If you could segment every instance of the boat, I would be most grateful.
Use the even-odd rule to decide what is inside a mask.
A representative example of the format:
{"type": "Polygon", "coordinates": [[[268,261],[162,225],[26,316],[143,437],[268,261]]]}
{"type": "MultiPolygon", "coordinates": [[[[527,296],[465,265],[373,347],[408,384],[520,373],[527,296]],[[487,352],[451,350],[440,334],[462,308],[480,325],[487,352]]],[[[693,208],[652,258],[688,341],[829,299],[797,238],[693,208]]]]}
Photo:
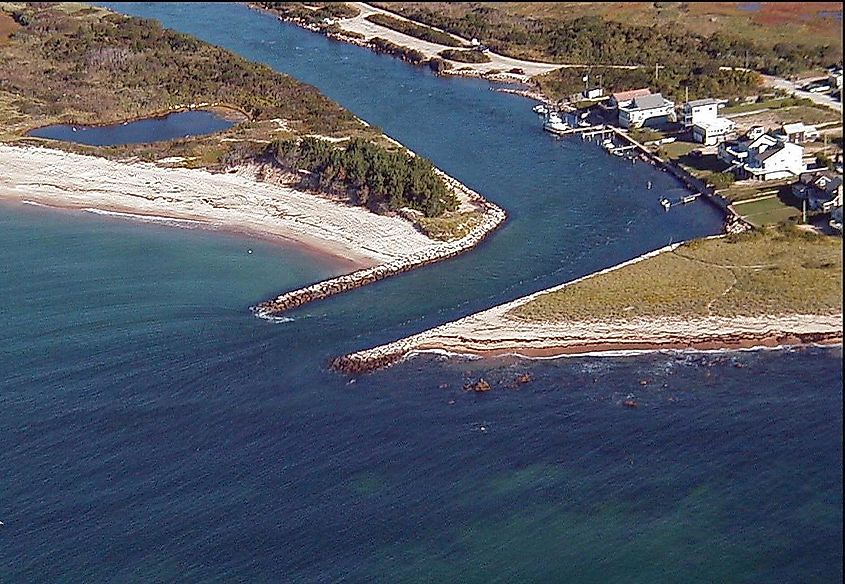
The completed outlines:
{"type": "Polygon", "coordinates": [[[606,138],[602,143],[602,147],[608,151],[609,151],[615,147],[615,145],[612,139],[610,138],[606,138]]]}
{"type": "Polygon", "coordinates": [[[537,105],[532,108],[535,113],[545,116],[546,115],[550,112],[549,107],[544,104],[540,104],[538,105],[537,105]]]}
{"type": "Polygon", "coordinates": [[[692,194],[690,195],[684,196],[682,199],[682,203],[686,204],[687,203],[694,201],[699,196],[696,194],[692,194]]]}
{"type": "Polygon", "coordinates": [[[557,112],[550,112],[545,117],[543,128],[548,131],[566,131],[571,129],[562,119],[557,112]]]}
{"type": "Polygon", "coordinates": [[[666,211],[668,211],[671,206],[671,203],[667,198],[663,197],[665,198],[661,198],[659,202],[663,206],[666,211]]]}

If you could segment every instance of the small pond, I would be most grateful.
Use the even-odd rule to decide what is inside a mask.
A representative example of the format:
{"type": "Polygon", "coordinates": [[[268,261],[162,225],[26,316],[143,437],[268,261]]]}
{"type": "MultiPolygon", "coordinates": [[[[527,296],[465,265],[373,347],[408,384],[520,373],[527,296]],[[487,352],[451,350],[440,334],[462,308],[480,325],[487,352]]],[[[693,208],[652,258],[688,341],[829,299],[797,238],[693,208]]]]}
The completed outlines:
{"type": "Polygon", "coordinates": [[[230,128],[237,122],[227,119],[212,111],[200,110],[173,112],[163,117],[150,118],[104,126],[84,126],[60,124],[42,127],[28,132],[29,136],[58,140],[96,146],[109,146],[155,142],[213,133],[230,128]]]}

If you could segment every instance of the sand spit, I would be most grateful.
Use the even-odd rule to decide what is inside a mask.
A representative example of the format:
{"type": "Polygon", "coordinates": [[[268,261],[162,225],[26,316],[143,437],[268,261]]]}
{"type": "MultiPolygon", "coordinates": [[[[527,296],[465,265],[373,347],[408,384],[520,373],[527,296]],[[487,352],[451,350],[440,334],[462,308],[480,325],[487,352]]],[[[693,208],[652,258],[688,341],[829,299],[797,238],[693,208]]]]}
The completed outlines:
{"type": "Polygon", "coordinates": [[[57,207],[76,209],[96,209],[195,220],[211,227],[267,237],[293,240],[336,257],[348,259],[356,267],[369,267],[435,249],[440,244],[416,230],[410,222],[401,218],[376,215],[365,209],[332,201],[290,188],[257,181],[252,170],[245,169],[232,173],[212,173],[201,169],[164,168],[151,163],[112,161],[104,158],[74,154],[47,148],[9,146],[0,144],[0,198],[34,202],[57,207]]]}
{"type": "Polygon", "coordinates": [[[421,233],[406,219],[375,214],[363,208],[340,203],[289,188],[255,180],[255,168],[243,168],[231,173],[212,173],[205,170],[163,167],[143,162],[120,162],[45,148],[0,145],[0,198],[64,208],[120,213],[124,217],[189,220],[201,226],[293,241],[345,261],[357,271],[287,293],[254,308],[258,315],[270,317],[288,309],[461,253],[473,247],[505,220],[505,212],[447,175],[440,173],[458,195],[463,209],[473,208],[482,211],[484,217],[464,238],[449,242],[433,240],[421,233]]]}
{"type": "Polygon", "coordinates": [[[736,317],[704,317],[693,319],[673,317],[620,320],[597,320],[542,322],[517,319],[506,313],[540,295],[676,248],[679,244],[674,244],[577,280],[515,300],[391,343],[340,357],[334,360],[333,368],[350,373],[361,373],[388,366],[411,354],[424,351],[480,356],[516,355],[531,358],[569,355],[676,349],[714,350],[785,346],[812,343],[826,344],[843,342],[843,317],[841,313],[828,315],[802,314],[736,317]]]}

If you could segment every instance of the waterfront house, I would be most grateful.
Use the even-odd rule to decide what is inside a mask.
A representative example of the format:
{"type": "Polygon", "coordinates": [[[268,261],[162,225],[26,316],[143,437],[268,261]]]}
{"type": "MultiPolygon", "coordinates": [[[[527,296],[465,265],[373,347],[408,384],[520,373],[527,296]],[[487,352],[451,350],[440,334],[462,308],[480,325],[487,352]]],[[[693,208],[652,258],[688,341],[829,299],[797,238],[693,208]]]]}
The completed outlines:
{"type": "Polygon", "coordinates": [[[792,192],[798,198],[806,200],[808,209],[812,211],[830,212],[835,208],[842,205],[843,182],[842,176],[828,170],[824,170],[820,172],[806,172],[801,174],[798,182],[792,186],[792,192]]]}
{"type": "Polygon", "coordinates": [[[804,148],[800,145],[785,141],[770,134],[765,134],[754,140],[750,141],[738,141],[724,142],[719,145],[718,157],[725,162],[730,165],[729,171],[734,171],[739,179],[773,180],[794,177],[798,177],[806,168],[803,161],[804,148]]]}
{"type": "Polygon", "coordinates": [[[726,101],[709,98],[690,101],[683,104],[682,111],[684,128],[691,128],[697,124],[704,124],[715,121],[718,117],[718,110],[726,101]]]}
{"type": "Polygon", "coordinates": [[[637,128],[642,126],[647,120],[664,116],[673,121],[676,118],[674,102],[666,99],[660,93],[637,96],[628,101],[618,103],[618,115],[619,125],[625,128],[637,128]]]}
{"type": "Polygon", "coordinates": [[[801,122],[782,124],[781,129],[776,132],[777,136],[784,141],[800,144],[817,139],[819,137],[819,133],[815,126],[810,125],[806,125],[801,122]]]}
{"type": "Polygon", "coordinates": [[[715,145],[725,141],[736,132],[736,124],[730,119],[717,117],[711,120],[699,121],[692,126],[692,135],[694,141],[707,145],[715,145]]]}
{"type": "Polygon", "coordinates": [[[613,93],[610,98],[608,103],[608,107],[617,108],[620,103],[625,103],[629,102],[635,98],[651,95],[651,92],[649,88],[641,88],[627,91],[613,93]]]}

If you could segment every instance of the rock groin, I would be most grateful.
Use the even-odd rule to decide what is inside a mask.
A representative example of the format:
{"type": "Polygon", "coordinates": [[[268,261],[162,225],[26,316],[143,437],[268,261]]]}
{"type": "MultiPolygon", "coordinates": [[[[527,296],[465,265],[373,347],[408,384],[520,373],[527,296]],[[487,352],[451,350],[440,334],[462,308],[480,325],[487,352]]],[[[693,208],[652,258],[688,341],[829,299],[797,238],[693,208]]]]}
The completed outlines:
{"type": "Polygon", "coordinates": [[[447,175],[440,173],[449,185],[460,192],[464,199],[470,202],[480,209],[483,215],[482,219],[462,238],[433,246],[428,249],[388,262],[329,279],[298,289],[284,293],[273,299],[263,302],[252,308],[253,312],[260,317],[273,317],[285,311],[384,279],[423,266],[456,256],[474,247],[493,231],[502,224],[506,217],[504,210],[484,199],[478,194],[447,175]]]}

